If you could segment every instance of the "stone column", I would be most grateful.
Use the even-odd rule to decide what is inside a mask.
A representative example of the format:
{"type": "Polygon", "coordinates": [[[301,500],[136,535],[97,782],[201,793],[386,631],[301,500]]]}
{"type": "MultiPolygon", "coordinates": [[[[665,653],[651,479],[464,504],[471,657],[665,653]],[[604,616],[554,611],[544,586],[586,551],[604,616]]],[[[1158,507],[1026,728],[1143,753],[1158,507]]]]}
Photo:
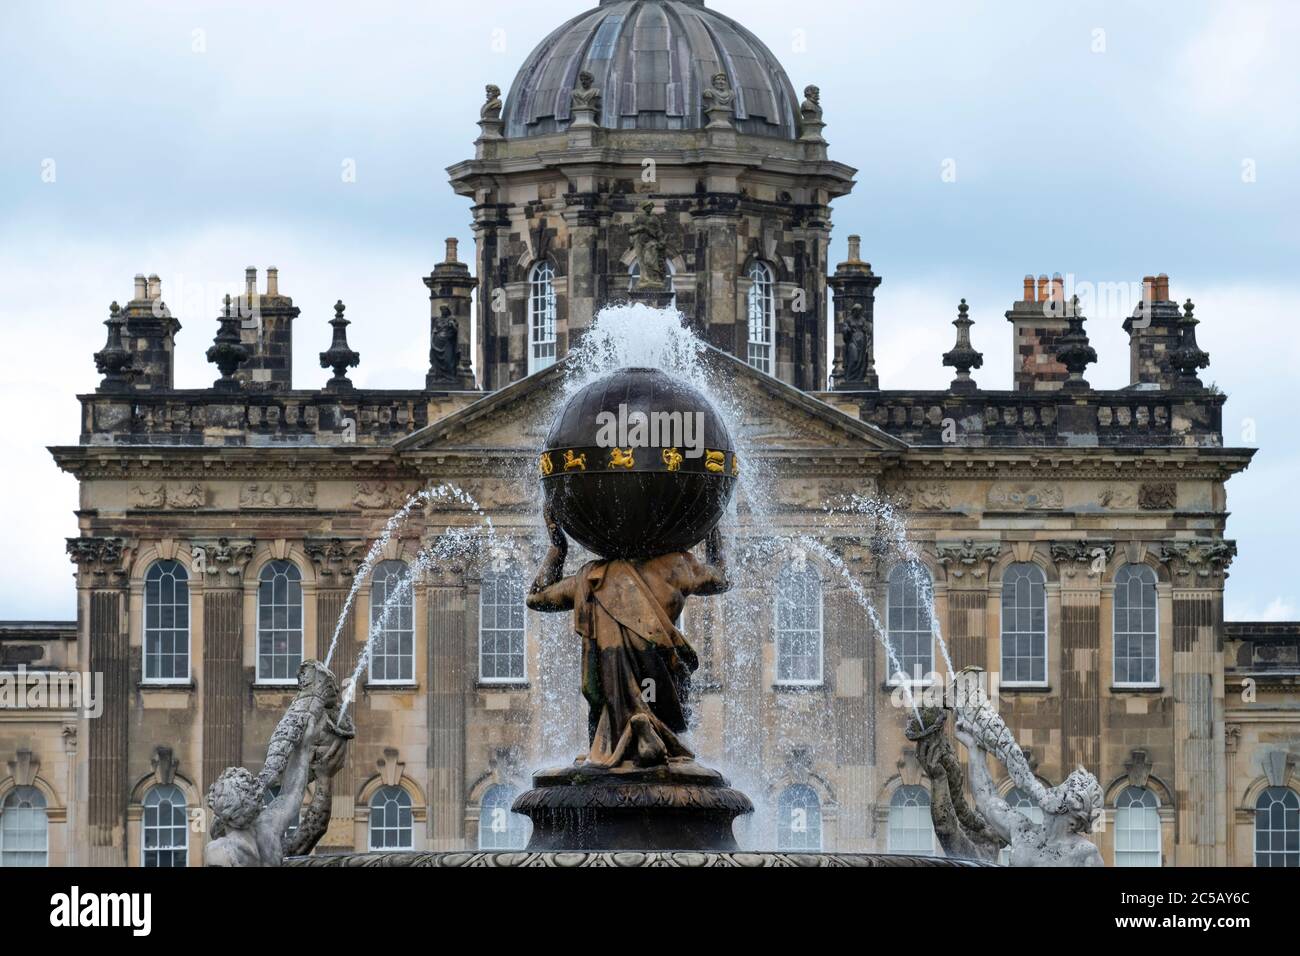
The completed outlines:
{"type": "Polygon", "coordinates": [[[128,797],[128,725],[132,688],[132,672],[128,627],[128,574],[130,551],[121,538],[80,537],[67,539],[67,551],[77,567],[77,577],[84,670],[103,677],[103,711],[97,719],[83,719],[87,745],[87,853],[84,866],[127,866],[126,808],[128,797]]]}
{"type": "Polygon", "coordinates": [[[242,742],[243,711],[249,682],[243,658],[243,631],[244,571],[255,550],[252,539],[221,539],[191,541],[194,571],[202,575],[204,638],[201,690],[202,695],[201,784],[204,793],[225,768],[243,765],[242,742]]]}
{"type": "Polygon", "coordinates": [[[712,213],[696,218],[696,226],[701,242],[697,243],[696,270],[696,299],[704,337],[708,343],[745,361],[748,350],[748,326],[744,314],[738,311],[738,293],[737,274],[741,264],[738,260],[738,227],[740,218],[738,212],[712,213]]]}
{"type": "Polygon", "coordinates": [[[1225,778],[1223,639],[1223,586],[1227,568],[1236,550],[1234,542],[1204,539],[1169,543],[1162,547],[1161,556],[1169,568],[1173,582],[1173,685],[1175,757],[1174,783],[1178,817],[1175,866],[1227,866],[1227,806],[1222,782],[1225,778]]]}
{"type": "Polygon", "coordinates": [[[452,851],[465,849],[465,803],[467,794],[465,764],[466,698],[473,676],[473,663],[468,656],[471,622],[466,612],[468,597],[464,568],[448,567],[430,572],[428,591],[428,749],[429,785],[428,846],[432,851],[452,851]]]}
{"type": "Polygon", "coordinates": [[[1105,566],[1096,556],[1099,549],[1108,562],[1114,551],[1114,542],[1082,541],[1052,542],[1051,554],[1059,569],[1061,608],[1061,765],[1063,774],[1081,766],[1101,778],[1100,730],[1101,723],[1100,692],[1101,577],[1105,566]]]}

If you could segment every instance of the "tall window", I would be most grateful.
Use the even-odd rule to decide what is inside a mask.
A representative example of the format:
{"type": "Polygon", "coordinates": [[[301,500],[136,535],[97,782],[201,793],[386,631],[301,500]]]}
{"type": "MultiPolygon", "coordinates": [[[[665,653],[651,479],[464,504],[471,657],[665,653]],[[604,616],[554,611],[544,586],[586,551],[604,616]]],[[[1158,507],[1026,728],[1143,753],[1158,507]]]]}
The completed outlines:
{"type": "Polygon", "coordinates": [[[747,310],[749,334],[748,345],[748,364],[768,374],[773,374],[773,357],[775,342],[775,288],[772,271],[765,263],[754,261],[747,273],[751,283],[748,295],[748,306],[747,310]]]}
{"type": "Polygon", "coordinates": [[[814,789],[806,784],[794,784],[784,789],[778,798],[777,819],[777,849],[787,851],[820,851],[822,847],[822,830],[820,801],[814,789]]]}
{"type": "Polygon", "coordinates": [[[154,786],[146,794],[143,805],[142,830],[143,867],[185,867],[187,863],[187,851],[188,817],[186,803],[183,793],[175,784],[154,786]]]}
{"type": "Polygon", "coordinates": [[[536,264],[531,271],[529,281],[529,337],[528,370],[530,375],[555,363],[557,356],[555,272],[553,266],[548,262],[543,261],[536,264]]]}
{"type": "Polygon", "coordinates": [[[516,795],[513,789],[505,785],[494,785],[484,793],[480,805],[478,846],[483,850],[518,850],[526,847],[531,825],[527,817],[510,811],[516,795]]]}
{"type": "MultiPolygon", "coordinates": [[[[675,288],[675,268],[671,261],[666,261],[667,287],[672,294],[670,307],[675,309],[677,305],[677,298],[675,288]]],[[[629,276],[628,291],[635,291],[639,286],[640,270],[639,263],[634,262],[629,269],[629,276]]]]}
{"type": "Polygon", "coordinates": [[[928,792],[920,786],[903,786],[896,790],[891,800],[888,823],[888,847],[890,853],[917,855],[933,855],[935,848],[935,837],[930,812],[930,800],[928,792]]]}
{"type": "Polygon", "coordinates": [[[369,841],[371,850],[397,850],[413,848],[413,825],[412,802],[409,794],[399,786],[386,786],[379,789],[371,799],[369,815],[369,841]]]}
{"type": "Polygon", "coordinates": [[[788,564],[778,579],[776,595],[777,683],[793,685],[813,685],[821,683],[823,676],[823,601],[821,580],[815,568],[808,564],[800,569],[788,564]]]}
{"type": "Polygon", "coordinates": [[[1300,796],[1295,791],[1285,787],[1269,787],[1259,797],[1256,804],[1255,833],[1255,865],[1259,867],[1300,867],[1300,796]]]}
{"type": "Polygon", "coordinates": [[[483,575],[480,596],[480,679],[486,683],[500,683],[523,682],[526,677],[525,644],[525,611],[523,582],[518,570],[512,567],[503,571],[490,571],[483,575]]]}
{"type": "Polygon", "coordinates": [[[257,679],[262,682],[290,683],[296,680],[297,670],[303,658],[303,609],[301,573],[295,565],[287,561],[274,561],[263,567],[259,577],[258,610],[258,654],[257,679]]]}
{"type": "Polygon", "coordinates": [[[149,568],[145,577],[144,605],[144,677],[146,681],[182,681],[190,679],[189,648],[190,641],[188,576],[183,566],[174,560],[155,561],[149,568]]]}
{"type": "Polygon", "coordinates": [[[1162,858],[1160,822],[1158,812],[1158,802],[1153,792],[1146,788],[1130,786],[1122,792],[1116,802],[1115,825],[1115,866],[1160,867],[1162,858]]]}
{"type": "Polygon", "coordinates": [[[1031,563],[1016,563],[1008,568],[1003,579],[1001,607],[1002,684],[1046,684],[1046,610],[1045,577],[1041,569],[1031,563]]]}
{"type": "Polygon", "coordinates": [[[1129,564],[1120,568],[1115,577],[1114,596],[1114,681],[1116,685],[1149,686],[1158,684],[1158,625],[1156,576],[1151,568],[1142,564],[1129,564]]]}
{"type": "Polygon", "coordinates": [[[933,641],[930,609],[933,591],[932,579],[927,569],[916,563],[896,565],[889,575],[887,610],[887,627],[889,639],[896,660],[887,661],[891,682],[898,681],[900,668],[906,680],[923,680],[933,669],[933,641]]]}
{"type": "Polygon", "coordinates": [[[374,569],[372,576],[371,603],[371,629],[375,636],[370,664],[370,682],[377,684],[408,683],[414,681],[414,630],[413,589],[409,583],[410,570],[404,562],[392,560],[379,563],[374,569]]]}
{"type": "Polygon", "coordinates": [[[35,787],[23,786],[11,790],[0,805],[0,867],[43,867],[48,865],[48,820],[44,796],[35,787]]]}
{"type": "MultiPolygon", "coordinates": [[[[1036,824],[1042,824],[1044,819],[1044,813],[1041,807],[1024,791],[1019,788],[1013,788],[1006,796],[1005,801],[1010,809],[1020,813],[1036,824]]],[[[999,854],[999,862],[1004,866],[1010,864],[1010,847],[1004,847],[999,854]]]]}

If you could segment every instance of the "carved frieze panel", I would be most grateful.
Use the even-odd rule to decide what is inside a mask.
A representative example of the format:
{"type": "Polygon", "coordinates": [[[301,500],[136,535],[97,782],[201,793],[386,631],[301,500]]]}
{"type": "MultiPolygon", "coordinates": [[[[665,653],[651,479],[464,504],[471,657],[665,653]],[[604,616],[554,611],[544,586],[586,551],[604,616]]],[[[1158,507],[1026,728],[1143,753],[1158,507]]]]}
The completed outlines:
{"type": "Polygon", "coordinates": [[[361,508],[382,510],[395,513],[419,489],[410,483],[395,481],[363,481],[355,483],[352,500],[354,505],[361,508]]]}
{"type": "Polygon", "coordinates": [[[266,508],[310,508],[315,506],[317,487],[315,482],[267,482],[247,483],[241,487],[239,503],[241,508],[253,509],[266,508]]]}
{"type": "Polygon", "coordinates": [[[952,506],[952,489],[947,481],[927,481],[902,486],[892,495],[900,508],[910,511],[949,511],[952,506]]]}
{"type": "Polygon", "coordinates": [[[1138,498],[1140,508],[1144,510],[1171,510],[1177,507],[1177,484],[1173,482],[1152,482],[1140,484],[1138,498]]]}
{"type": "Polygon", "coordinates": [[[204,484],[197,482],[143,482],[131,486],[128,493],[128,504],[130,508],[155,510],[167,508],[186,510],[201,508],[206,504],[206,490],[204,484]]]}
{"type": "Polygon", "coordinates": [[[1130,510],[1137,507],[1137,492],[1131,486],[1117,485],[1107,485],[1099,490],[1097,500],[1100,507],[1121,510],[1130,510]]]}
{"type": "Polygon", "coordinates": [[[1057,510],[1063,508],[1064,498],[1061,485],[1052,483],[1018,482],[997,482],[990,489],[987,500],[989,509],[1004,511],[1024,511],[1057,510]]]}

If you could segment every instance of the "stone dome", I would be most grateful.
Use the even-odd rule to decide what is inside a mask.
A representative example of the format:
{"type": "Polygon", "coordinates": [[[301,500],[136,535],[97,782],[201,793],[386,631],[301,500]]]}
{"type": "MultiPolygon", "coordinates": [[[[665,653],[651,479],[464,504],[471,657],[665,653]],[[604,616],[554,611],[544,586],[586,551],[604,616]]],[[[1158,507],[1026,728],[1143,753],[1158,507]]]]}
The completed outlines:
{"type": "Polygon", "coordinates": [[[506,138],[543,135],[568,128],[571,119],[570,97],[582,70],[590,71],[603,95],[599,125],[612,129],[659,130],[699,129],[707,125],[701,94],[716,73],[725,72],[735,93],[735,127],[741,133],[795,139],[799,137],[799,100],[780,62],[756,36],[735,21],[705,7],[702,0],[602,0],[599,6],[570,20],[547,37],[527,58],[511,85],[503,116],[506,138]]]}

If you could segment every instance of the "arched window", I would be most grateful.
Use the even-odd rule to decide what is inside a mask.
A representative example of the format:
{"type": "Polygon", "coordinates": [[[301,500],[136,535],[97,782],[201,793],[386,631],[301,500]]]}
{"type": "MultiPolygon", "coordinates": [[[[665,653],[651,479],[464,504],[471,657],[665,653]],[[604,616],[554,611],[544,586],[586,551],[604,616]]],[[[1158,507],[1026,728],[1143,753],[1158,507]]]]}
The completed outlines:
{"type": "Polygon", "coordinates": [[[1269,787],[1261,793],[1256,803],[1255,834],[1255,866],[1260,867],[1300,867],[1300,797],[1294,790],[1284,787],[1269,787]]]}
{"type": "MultiPolygon", "coordinates": [[[[675,267],[671,261],[666,261],[667,287],[672,294],[670,307],[675,309],[677,305],[677,299],[675,287],[675,278],[676,272],[675,267]]],[[[628,291],[635,291],[639,285],[640,271],[639,262],[634,262],[629,269],[628,291]]]]}
{"type": "Polygon", "coordinates": [[[1145,564],[1129,564],[1120,568],[1116,574],[1114,588],[1114,683],[1119,686],[1155,686],[1159,680],[1158,655],[1158,623],[1156,577],[1154,571],[1145,564]]]}
{"type": "Polygon", "coordinates": [[[258,653],[257,678],[258,682],[291,683],[296,680],[297,670],[303,658],[303,607],[301,573],[292,562],[276,560],[269,563],[260,571],[258,599],[258,653]]]}
{"type": "Polygon", "coordinates": [[[1047,642],[1045,576],[1039,567],[1031,563],[1016,563],[1007,568],[1003,579],[1001,607],[1002,684],[1043,684],[1047,683],[1046,664],[1047,642]]]}
{"type": "Polygon", "coordinates": [[[888,823],[888,849],[890,853],[916,855],[933,855],[935,850],[935,837],[930,812],[930,798],[928,792],[920,786],[903,786],[898,788],[891,799],[888,823]]]}
{"type": "Polygon", "coordinates": [[[187,863],[188,814],[185,797],[179,787],[172,785],[156,785],[146,793],[143,804],[142,829],[142,839],[143,867],[185,867],[187,863]]]}
{"type": "MultiPolygon", "coordinates": [[[[1005,801],[1010,808],[1020,813],[1036,824],[1042,824],[1044,819],[1044,813],[1041,807],[1033,801],[1029,794],[1019,788],[1013,788],[1006,796],[1005,801]]],[[[1004,847],[999,853],[999,862],[1003,865],[1009,865],[1010,859],[1010,847],[1004,847]]]]}
{"type": "Polygon", "coordinates": [[[370,802],[369,821],[369,842],[371,850],[397,850],[413,848],[413,821],[411,797],[403,788],[395,786],[384,786],[375,793],[370,802]]]}
{"type": "Polygon", "coordinates": [[[891,683],[898,682],[900,669],[905,680],[922,681],[933,669],[933,639],[931,619],[933,584],[928,570],[918,563],[896,565],[888,576],[887,627],[890,644],[896,659],[887,662],[891,683]]]}
{"type": "Polygon", "coordinates": [[[1153,792],[1143,787],[1128,786],[1116,799],[1115,827],[1115,866],[1160,867],[1162,858],[1160,821],[1158,811],[1158,802],[1153,792]]]}
{"type": "Polygon", "coordinates": [[[750,283],[747,312],[749,333],[748,340],[748,364],[768,374],[773,374],[773,357],[775,349],[775,287],[772,270],[764,262],[754,261],[747,272],[750,283]]]}
{"type": "Polygon", "coordinates": [[[807,564],[800,568],[788,564],[777,580],[776,601],[777,683],[793,685],[819,685],[823,678],[823,600],[821,580],[815,568],[807,564]]]}
{"type": "Polygon", "coordinates": [[[510,811],[516,795],[512,788],[501,784],[490,786],[481,799],[478,832],[478,846],[484,850],[518,850],[526,847],[531,826],[527,817],[510,811]]]}
{"type": "Polygon", "coordinates": [[[409,582],[410,570],[403,561],[389,560],[375,566],[372,576],[371,599],[371,631],[374,636],[370,664],[370,682],[377,684],[411,683],[414,679],[414,631],[413,588],[409,582]]]}
{"type": "Polygon", "coordinates": [[[806,784],[794,784],[784,789],[779,796],[777,812],[777,849],[785,851],[820,851],[822,847],[822,830],[820,801],[814,789],[806,784]]]}
{"type": "Polygon", "coordinates": [[[529,279],[529,333],[528,372],[532,374],[553,365],[557,357],[557,341],[556,326],[557,312],[554,268],[549,262],[541,261],[532,268],[529,279]]]}
{"type": "Polygon", "coordinates": [[[39,790],[30,786],[22,786],[11,790],[0,805],[0,867],[43,867],[48,865],[48,821],[45,798],[39,790]]]}
{"type": "Polygon", "coordinates": [[[148,681],[188,681],[190,677],[189,652],[190,643],[188,575],[183,566],[174,560],[155,561],[146,572],[143,609],[144,679],[148,681]]]}
{"type": "Polygon", "coordinates": [[[513,567],[500,571],[489,571],[483,575],[480,594],[479,646],[480,650],[480,679],[486,683],[517,683],[526,680],[524,589],[522,579],[517,569],[513,567]]]}

